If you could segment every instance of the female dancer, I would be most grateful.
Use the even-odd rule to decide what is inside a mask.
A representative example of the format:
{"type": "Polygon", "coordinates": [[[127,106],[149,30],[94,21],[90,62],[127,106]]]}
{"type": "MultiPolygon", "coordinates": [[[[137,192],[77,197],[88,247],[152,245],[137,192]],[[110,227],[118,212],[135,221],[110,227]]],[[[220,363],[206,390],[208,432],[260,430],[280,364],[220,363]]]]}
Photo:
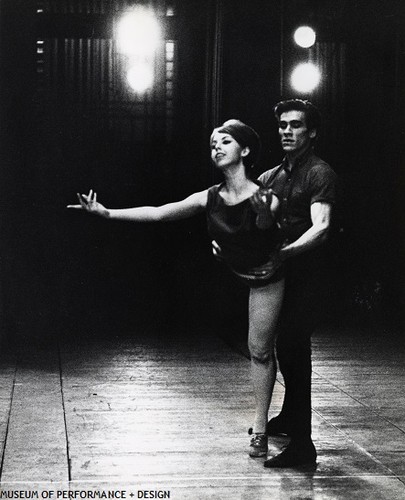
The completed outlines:
{"type": "Polygon", "coordinates": [[[98,202],[96,193],[91,190],[88,195],[78,194],[80,205],[69,205],[68,208],[82,209],[106,218],[138,222],[171,221],[189,217],[205,210],[207,214],[208,231],[213,240],[213,252],[217,255],[220,247],[220,257],[238,277],[250,287],[249,302],[249,325],[248,344],[251,360],[251,369],[256,405],[254,424],[249,431],[252,435],[249,451],[251,457],[266,456],[268,449],[266,428],[270,403],[276,375],[275,344],[275,331],[284,291],[284,281],[278,257],[276,212],[278,207],[278,199],[272,191],[265,190],[260,183],[249,178],[248,171],[257,159],[260,148],[260,139],[253,129],[238,120],[229,120],[213,131],[210,141],[212,162],[224,175],[224,182],[203,191],[195,193],[180,201],[156,207],[145,206],[123,209],[108,209],[98,202]]]}

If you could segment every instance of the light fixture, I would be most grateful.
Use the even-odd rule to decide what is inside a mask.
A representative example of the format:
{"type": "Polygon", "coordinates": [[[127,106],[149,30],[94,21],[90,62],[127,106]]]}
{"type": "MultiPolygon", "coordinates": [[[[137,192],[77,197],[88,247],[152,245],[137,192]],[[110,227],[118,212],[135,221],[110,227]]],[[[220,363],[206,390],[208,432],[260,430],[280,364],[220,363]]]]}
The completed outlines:
{"type": "Polygon", "coordinates": [[[297,66],[293,71],[291,77],[291,83],[294,89],[299,92],[303,93],[307,93],[313,91],[319,84],[321,79],[321,75],[318,67],[311,63],[302,63],[297,66]]]}
{"type": "Polygon", "coordinates": [[[153,70],[149,64],[145,63],[138,63],[130,68],[127,72],[127,79],[128,83],[133,91],[137,93],[143,93],[151,87],[154,81],[154,77],[153,70]]]}
{"type": "Polygon", "coordinates": [[[310,27],[308,26],[302,26],[298,28],[297,28],[295,32],[294,33],[294,39],[297,44],[301,47],[306,48],[313,46],[316,40],[316,34],[314,30],[310,27]]]}
{"type": "Polygon", "coordinates": [[[128,55],[143,56],[145,57],[153,55],[161,38],[159,23],[151,10],[141,7],[137,7],[132,11],[125,14],[120,20],[117,27],[117,47],[120,52],[128,55]]]}

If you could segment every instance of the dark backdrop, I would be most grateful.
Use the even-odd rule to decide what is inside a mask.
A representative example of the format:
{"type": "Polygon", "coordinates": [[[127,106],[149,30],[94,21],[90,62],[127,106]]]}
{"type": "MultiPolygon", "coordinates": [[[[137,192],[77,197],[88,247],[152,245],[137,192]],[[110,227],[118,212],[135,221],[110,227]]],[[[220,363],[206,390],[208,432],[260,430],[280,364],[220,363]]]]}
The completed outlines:
{"type": "Polygon", "coordinates": [[[241,335],[246,321],[246,292],[212,259],[203,216],[177,223],[150,225],[113,223],[66,211],[65,205],[75,201],[75,192],[95,188],[105,205],[118,207],[169,202],[220,180],[210,165],[207,143],[211,128],[231,116],[252,124],[263,138],[263,152],[256,174],[278,163],[281,157],[271,106],[280,99],[296,96],[289,85],[289,73],[294,64],[309,57],[290,42],[293,26],[305,20],[317,27],[318,43],[310,55],[326,72],[320,89],[308,96],[320,107],[324,118],[324,128],[318,144],[318,153],[334,167],[340,178],[340,199],[330,253],[334,273],[330,320],[340,324],[379,325],[394,333],[400,325],[403,293],[403,103],[401,93],[403,86],[403,10],[399,1],[292,1],[238,0],[178,2],[175,18],[167,29],[178,44],[178,54],[174,127],[170,142],[158,139],[135,144],[121,138],[114,127],[102,126],[104,110],[89,115],[84,109],[72,107],[62,91],[67,83],[61,80],[57,93],[44,90],[39,98],[36,40],[54,30],[52,37],[109,38],[108,16],[89,15],[76,17],[50,13],[39,21],[36,1],[0,0],[1,129],[1,303],[3,336],[15,337],[59,335],[134,334],[140,327],[170,332],[203,324],[233,335],[241,335]]]}

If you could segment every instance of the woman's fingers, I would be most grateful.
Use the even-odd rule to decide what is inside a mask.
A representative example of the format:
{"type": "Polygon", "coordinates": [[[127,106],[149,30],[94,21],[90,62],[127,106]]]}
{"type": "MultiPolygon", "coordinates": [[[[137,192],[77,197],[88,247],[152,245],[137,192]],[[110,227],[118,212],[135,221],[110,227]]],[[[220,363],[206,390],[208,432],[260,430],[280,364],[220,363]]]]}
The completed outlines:
{"type": "Polygon", "coordinates": [[[221,260],[223,259],[222,254],[222,250],[215,240],[212,240],[212,252],[216,259],[221,260]]]}
{"type": "Polygon", "coordinates": [[[87,201],[85,195],[81,195],[78,193],[77,192],[77,196],[79,200],[80,204],[83,208],[85,208],[87,207],[87,203],[86,203],[87,201]]]}
{"type": "Polygon", "coordinates": [[[250,202],[252,206],[256,211],[260,209],[263,205],[264,203],[263,199],[264,198],[260,199],[258,194],[256,193],[250,198],[250,202]]]}
{"type": "Polygon", "coordinates": [[[89,192],[88,195],[84,194],[77,193],[77,197],[79,201],[80,205],[67,205],[67,208],[82,209],[84,209],[88,211],[91,211],[97,208],[97,194],[91,188],[89,192]]]}
{"type": "Polygon", "coordinates": [[[213,249],[217,250],[215,251],[220,251],[220,247],[219,246],[215,240],[212,240],[212,245],[213,249]]]}
{"type": "Polygon", "coordinates": [[[272,194],[271,190],[264,190],[260,189],[255,193],[257,196],[257,200],[267,204],[271,201],[272,195],[272,194]]]}
{"type": "Polygon", "coordinates": [[[80,194],[78,193],[77,192],[77,197],[78,199],[80,204],[77,204],[67,205],[67,208],[77,209],[81,209],[85,208],[85,203],[82,198],[80,194]]]}
{"type": "Polygon", "coordinates": [[[271,190],[259,189],[251,196],[250,200],[252,205],[255,210],[262,210],[266,208],[271,205],[272,197],[272,192],[271,190]]]}
{"type": "Polygon", "coordinates": [[[88,195],[82,194],[78,194],[78,197],[81,205],[84,209],[89,210],[91,206],[91,194],[89,193],[88,195]]]}

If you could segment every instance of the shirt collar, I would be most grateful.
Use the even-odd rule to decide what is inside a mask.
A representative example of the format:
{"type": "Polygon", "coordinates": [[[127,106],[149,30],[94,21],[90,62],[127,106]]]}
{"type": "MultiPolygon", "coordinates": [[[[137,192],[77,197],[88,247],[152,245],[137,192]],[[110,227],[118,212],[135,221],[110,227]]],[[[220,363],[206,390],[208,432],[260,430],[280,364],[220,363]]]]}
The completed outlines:
{"type": "MultiPolygon", "coordinates": [[[[307,160],[313,153],[313,149],[314,149],[311,145],[301,156],[297,158],[293,168],[294,170],[298,168],[307,161],[307,160]]],[[[288,161],[287,156],[285,156],[282,161],[282,165],[284,170],[289,172],[289,165],[288,161]]]]}

